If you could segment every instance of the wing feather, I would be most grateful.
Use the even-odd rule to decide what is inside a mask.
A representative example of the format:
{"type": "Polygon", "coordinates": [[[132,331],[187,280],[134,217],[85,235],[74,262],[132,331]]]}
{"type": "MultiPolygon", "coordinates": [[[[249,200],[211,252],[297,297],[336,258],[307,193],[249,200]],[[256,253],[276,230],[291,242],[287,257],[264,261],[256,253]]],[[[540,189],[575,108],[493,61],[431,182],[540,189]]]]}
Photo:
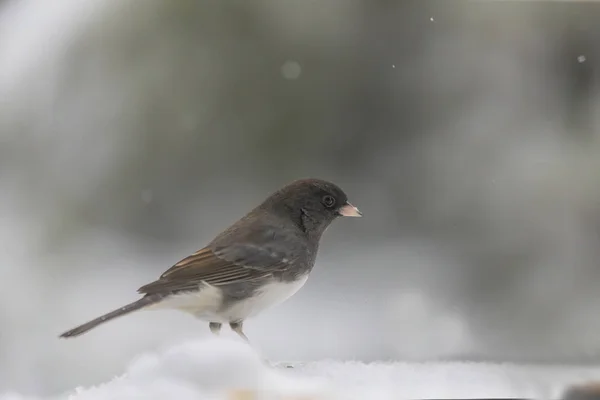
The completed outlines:
{"type": "Polygon", "coordinates": [[[303,240],[299,240],[296,232],[283,229],[275,223],[269,223],[260,225],[252,224],[252,229],[239,230],[231,228],[218,237],[210,244],[178,262],[162,274],[159,279],[139,288],[138,292],[145,294],[163,293],[171,293],[181,291],[196,290],[203,284],[216,286],[247,282],[264,278],[287,269],[298,260],[301,255],[306,253],[303,240]]]}
{"type": "Polygon", "coordinates": [[[210,249],[206,247],[181,260],[163,273],[159,279],[139,288],[138,292],[147,295],[157,293],[174,292],[178,291],[195,290],[203,283],[215,286],[231,284],[250,281],[267,277],[288,264],[289,260],[285,258],[281,259],[274,259],[269,262],[258,263],[254,266],[244,264],[242,260],[229,261],[218,255],[210,249]]]}

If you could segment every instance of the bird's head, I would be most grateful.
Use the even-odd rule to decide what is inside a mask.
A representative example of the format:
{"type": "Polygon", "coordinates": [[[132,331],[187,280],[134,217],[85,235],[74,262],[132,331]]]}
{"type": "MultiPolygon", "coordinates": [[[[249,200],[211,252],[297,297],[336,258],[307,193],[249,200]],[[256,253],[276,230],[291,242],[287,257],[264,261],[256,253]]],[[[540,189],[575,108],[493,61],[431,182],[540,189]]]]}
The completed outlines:
{"type": "Polygon", "coordinates": [[[269,210],[287,218],[291,219],[307,233],[320,235],[337,217],[362,217],[361,212],[349,202],[346,193],[338,186],[328,181],[317,179],[301,179],[288,184],[270,196],[260,207],[269,210]]]}

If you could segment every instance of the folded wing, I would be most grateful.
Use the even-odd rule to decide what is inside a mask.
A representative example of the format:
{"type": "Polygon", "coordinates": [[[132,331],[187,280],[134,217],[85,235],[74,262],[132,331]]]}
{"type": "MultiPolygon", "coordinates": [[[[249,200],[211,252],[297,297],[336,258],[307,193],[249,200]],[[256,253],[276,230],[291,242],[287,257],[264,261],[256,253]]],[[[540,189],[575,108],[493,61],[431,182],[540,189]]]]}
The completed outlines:
{"type": "Polygon", "coordinates": [[[266,278],[276,272],[286,269],[295,259],[284,251],[279,251],[268,243],[263,244],[251,243],[235,243],[225,246],[213,248],[206,247],[181,260],[163,273],[159,279],[140,288],[138,292],[147,295],[157,293],[167,293],[191,290],[196,290],[202,284],[217,286],[244,282],[266,278]]]}

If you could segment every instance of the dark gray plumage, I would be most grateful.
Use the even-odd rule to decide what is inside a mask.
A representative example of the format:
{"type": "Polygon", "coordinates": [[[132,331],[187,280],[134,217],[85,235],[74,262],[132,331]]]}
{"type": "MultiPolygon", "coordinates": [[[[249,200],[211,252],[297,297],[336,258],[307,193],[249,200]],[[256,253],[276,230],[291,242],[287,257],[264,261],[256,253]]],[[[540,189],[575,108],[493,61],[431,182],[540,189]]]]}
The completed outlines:
{"type": "Polygon", "coordinates": [[[172,308],[182,310],[208,322],[212,333],[218,333],[222,323],[229,323],[232,329],[247,340],[242,330],[244,320],[270,306],[283,301],[295,293],[305,282],[314,265],[321,236],[334,219],[340,216],[361,216],[360,212],[348,202],[346,194],[333,183],[317,179],[304,179],[295,181],[274,193],[258,206],[219,235],[205,247],[180,261],[161,275],[159,279],[140,288],[138,292],[144,295],[141,299],[64,333],[59,336],[66,338],[80,335],[105,322],[140,309],[172,308]]]}

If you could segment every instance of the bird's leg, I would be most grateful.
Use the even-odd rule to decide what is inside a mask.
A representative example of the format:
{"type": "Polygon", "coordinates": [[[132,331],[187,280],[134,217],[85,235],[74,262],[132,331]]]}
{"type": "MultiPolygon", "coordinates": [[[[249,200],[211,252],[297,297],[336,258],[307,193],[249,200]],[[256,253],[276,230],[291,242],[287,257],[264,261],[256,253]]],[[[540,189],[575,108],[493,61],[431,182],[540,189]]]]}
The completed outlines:
{"type": "Polygon", "coordinates": [[[221,323],[211,322],[209,324],[210,331],[215,335],[219,335],[222,325],[221,323]]]}
{"type": "Polygon", "coordinates": [[[240,336],[243,340],[249,344],[249,340],[243,331],[243,321],[240,321],[236,322],[232,322],[229,324],[231,329],[240,336]]]}
{"type": "MultiPolygon", "coordinates": [[[[250,346],[250,342],[247,336],[244,334],[243,329],[243,321],[235,321],[237,322],[232,322],[229,324],[231,329],[235,332],[250,346]]],[[[268,366],[273,367],[274,365],[275,364],[271,363],[267,358],[261,357],[264,364],[268,366]]]]}

